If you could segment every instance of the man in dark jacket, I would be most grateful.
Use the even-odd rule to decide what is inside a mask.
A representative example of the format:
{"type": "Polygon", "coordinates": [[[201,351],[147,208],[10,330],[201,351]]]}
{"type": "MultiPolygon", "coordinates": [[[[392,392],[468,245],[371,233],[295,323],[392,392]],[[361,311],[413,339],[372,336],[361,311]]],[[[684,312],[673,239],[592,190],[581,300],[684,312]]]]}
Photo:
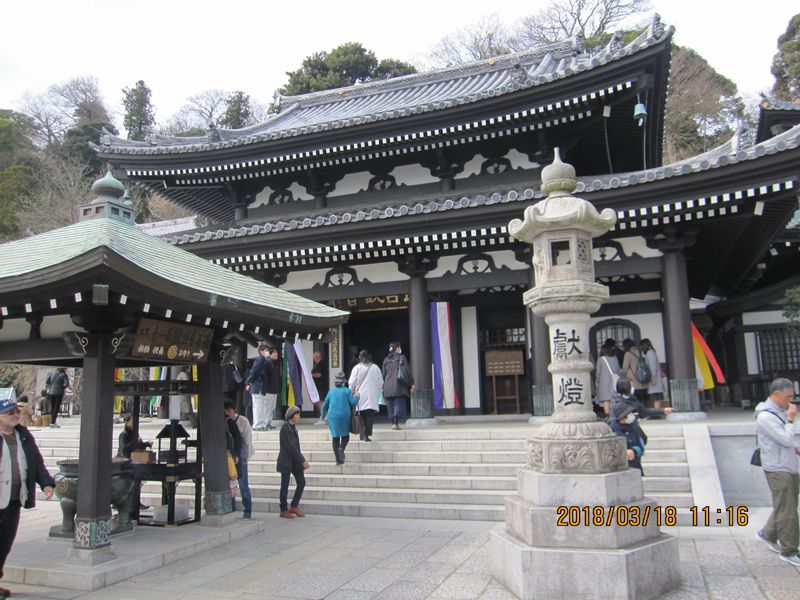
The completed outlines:
{"type": "Polygon", "coordinates": [[[673,408],[647,408],[638,396],[632,394],[632,384],[629,379],[622,377],[617,381],[616,388],[616,393],[612,397],[612,415],[615,406],[620,405],[630,406],[638,418],[642,418],[668,416],[673,412],[673,408]]]}
{"type": "Polygon", "coordinates": [[[399,422],[405,419],[405,408],[407,399],[415,388],[407,360],[403,354],[400,342],[390,342],[389,353],[382,363],[383,389],[383,396],[388,408],[388,414],[392,421],[392,430],[400,430],[399,422]]]}
{"type": "Polygon", "coordinates": [[[300,407],[291,406],[286,410],[285,422],[280,431],[280,448],[276,466],[276,470],[281,473],[281,484],[279,496],[280,508],[280,517],[284,518],[305,517],[304,513],[299,507],[300,502],[305,485],[304,470],[309,469],[309,464],[300,450],[299,436],[296,427],[301,417],[300,407]],[[288,504],[288,490],[290,475],[294,475],[296,486],[291,505],[288,504]]]}
{"type": "Polygon", "coordinates": [[[46,380],[47,390],[47,398],[51,413],[51,428],[59,428],[56,422],[59,414],[62,401],[66,390],[70,384],[69,379],[64,368],[59,368],[49,374],[46,380]]]}
{"type": "MultiPolygon", "coordinates": [[[[35,484],[39,484],[47,499],[51,498],[54,490],[55,482],[45,467],[43,460],[33,437],[26,428],[20,425],[20,411],[15,402],[10,400],[0,400],[0,579],[3,575],[3,567],[16,535],[20,517],[21,508],[33,508],[35,504],[35,484]]],[[[0,598],[7,598],[10,594],[9,590],[0,587],[0,598]]]]}
{"type": "Polygon", "coordinates": [[[245,388],[252,394],[253,408],[253,430],[262,431],[274,429],[271,422],[276,405],[279,381],[275,360],[277,359],[277,351],[266,344],[261,344],[258,349],[260,354],[254,361],[253,366],[247,379],[245,388]]]}

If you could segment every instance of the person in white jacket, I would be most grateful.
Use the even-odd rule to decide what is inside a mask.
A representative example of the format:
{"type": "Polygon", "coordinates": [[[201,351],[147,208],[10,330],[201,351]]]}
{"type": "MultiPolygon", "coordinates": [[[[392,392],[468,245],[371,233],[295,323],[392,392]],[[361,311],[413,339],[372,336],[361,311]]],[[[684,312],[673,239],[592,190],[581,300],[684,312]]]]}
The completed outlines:
{"type": "Polygon", "coordinates": [[[368,351],[363,350],[358,354],[359,362],[352,370],[348,383],[353,395],[358,398],[357,408],[363,418],[364,430],[359,438],[363,441],[370,442],[373,429],[374,416],[379,410],[379,396],[383,387],[383,377],[380,368],[372,362],[372,358],[368,351]]]}
{"type": "Polygon", "coordinates": [[[764,528],[756,534],[772,551],[780,553],[780,559],[800,567],[800,556],[798,552],[800,533],[798,526],[798,494],[800,490],[799,460],[800,448],[795,436],[795,420],[798,410],[797,405],[793,403],[795,391],[792,381],[779,377],[770,384],[770,397],[755,408],[757,442],[761,457],[761,462],[772,497],[773,510],[764,528]]]}

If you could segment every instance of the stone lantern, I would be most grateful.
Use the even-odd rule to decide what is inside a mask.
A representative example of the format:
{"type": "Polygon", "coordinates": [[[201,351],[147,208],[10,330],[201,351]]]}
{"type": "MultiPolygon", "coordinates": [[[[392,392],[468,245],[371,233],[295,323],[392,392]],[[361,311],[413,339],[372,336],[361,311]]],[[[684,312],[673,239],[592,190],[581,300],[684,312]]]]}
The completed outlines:
{"type": "Polygon", "coordinates": [[[595,282],[592,239],[611,230],[617,217],[610,208],[599,213],[590,202],[571,195],[577,185],[574,167],[562,162],[556,148],[554,163],[542,169],[542,188],[549,196],[525,210],[523,220],[512,220],[507,228],[513,238],[532,244],[536,285],[523,295],[525,305],[544,318],[549,330],[554,409],[550,421],[541,426],[528,444],[527,466],[518,473],[518,495],[506,498],[506,529],[492,535],[495,575],[523,600],[569,598],[610,598],[639,599],[655,597],[679,585],[677,539],[660,533],[659,525],[667,525],[655,501],[644,498],[640,471],[628,468],[625,439],[614,434],[605,422],[597,420],[591,406],[591,372],[589,318],[610,295],[607,287],[595,282]],[[586,577],[587,565],[601,577],[586,577]],[[639,525],[631,526],[631,514],[639,515],[639,525]]]}

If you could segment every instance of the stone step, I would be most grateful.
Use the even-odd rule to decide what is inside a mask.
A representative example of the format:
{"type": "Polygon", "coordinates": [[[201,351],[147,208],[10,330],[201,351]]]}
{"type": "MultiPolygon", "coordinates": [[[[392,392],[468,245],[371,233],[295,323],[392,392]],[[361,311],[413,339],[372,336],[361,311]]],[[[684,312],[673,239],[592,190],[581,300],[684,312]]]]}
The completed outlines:
{"type": "MultiPolygon", "coordinates": [[[[647,477],[689,477],[689,468],[687,462],[648,462],[645,460],[642,464],[647,477]]],[[[645,454],[645,459],[649,458],[649,454],[645,454]]]]}
{"type": "Polygon", "coordinates": [[[676,463],[686,463],[686,454],[685,450],[668,449],[664,450],[658,449],[651,449],[648,445],[643,458],[643,463],[661,463],[665,462],[676,463]]]}
{"type": "MultiPolygon", "coordinates": [[[[341,473],[319,474],[306,473],[307,486],[360,488],[367,490],[377,488],[396,488],[430,490],[505,490],[513,493],[517,488],[517,477],[498,477],[476,476],[471,477],[457,476],[444,477],[434,476],[409,476],[351,475],[341,473]]],[[[272,473],[249,473],[249,480],[251,485],[280,485],[280,473],[272,473]]]]}
{"type": "MultiPolygon", "coordinates": [[[[525,451],[515,452],[506,451],[462,452],[434,453],[409,451],[405,452],[375,451],[364,449],[365,443],[356,447],[347,449],[347,460],[355,462],[367,462],[390,463],[396,462],[425,463],[496,463],[517,462],[520,466],[525,463],[526,455],[525,451]]],[[[302,452],[310,463],[330,461],[333,459],[331,450],[321,451],[302,452]]],[[[274,451],[257,451],[254,457],[255,461],[276,462],[279,451],[274,451]]]]}
{"type": "Polygon", "coordinates": [[[692,493],[670,492],[660,492],[648,492],[644,495],[657,501],[660,506],[664,507],[669,506],[679,508],[688,508],[694,505],[692,493]]]}
{"type": "Polygon", "coordinates": [[[648,452],[654,450],[678,449],[681,450],[685,448],[684,443],[684,439],[681,437],[648,437],[647,450],[648,452]]]}
{"type": "Polygon", "coordinates": [[[687,477],[668,477],[646,476],[642,479],[645,494],[665,492],[682,492],[691,493],[691,480],[687,477]]]}

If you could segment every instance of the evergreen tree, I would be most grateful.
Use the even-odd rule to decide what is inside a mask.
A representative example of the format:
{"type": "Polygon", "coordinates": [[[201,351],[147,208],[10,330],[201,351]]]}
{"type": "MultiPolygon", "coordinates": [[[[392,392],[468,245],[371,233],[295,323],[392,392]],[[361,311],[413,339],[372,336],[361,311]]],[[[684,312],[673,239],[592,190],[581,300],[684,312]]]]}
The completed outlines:
{"type": "Polygon", "coordinates": [[[118,131],[112,124],[105,122],[87,122],[78,124],[67,131],[58,150],[59,154],[68,159],[86,165],[87,171],[85,175],[93,180],[105,174],[105,163],[99,158],[97,152],[91,147],[98,144],[104,129],[116,135],[118,131]]]}
{"type": "Polygon", "coordinates": [[[280,90],[283,95],[294,95],[352,85],[356,83],[399,76],[416,72],[415,68],[411,65],[395,59],[385,59],[379,63],[374,53],[365,49],[360,43],[350,42],[339,46],[328,52],[317,52],[305,58],[300,69],[287,73],[289,80],[285,87],[280,90]]]}
{"type": "Polygon", "coordinates": [[[225,101],[225,111],[219,122],[220,126],[227,129],[239,129],[253,124],[253,119],[250,96],[246,94],[242,91],[238,90],[229,95],[225,101]]]}
{"type": "Polygon", "coordinates": [[[138,80],[133,88],[123,88],[123,105],[125,109],[123,124],[128,133],[128,139],[142,141],[154,131],[155,119],[154,109],[151,103],[151,91],[142,80],[138,80]]]}
{"type": "Polygon", "coordinates": [[[777,42],[778,50],[773,59],[771,71],[776,80],[771,93],[780,100],[793,101],[800,98],[800,13],[790,19],[786,32],[779,37],[777,42]]]}

